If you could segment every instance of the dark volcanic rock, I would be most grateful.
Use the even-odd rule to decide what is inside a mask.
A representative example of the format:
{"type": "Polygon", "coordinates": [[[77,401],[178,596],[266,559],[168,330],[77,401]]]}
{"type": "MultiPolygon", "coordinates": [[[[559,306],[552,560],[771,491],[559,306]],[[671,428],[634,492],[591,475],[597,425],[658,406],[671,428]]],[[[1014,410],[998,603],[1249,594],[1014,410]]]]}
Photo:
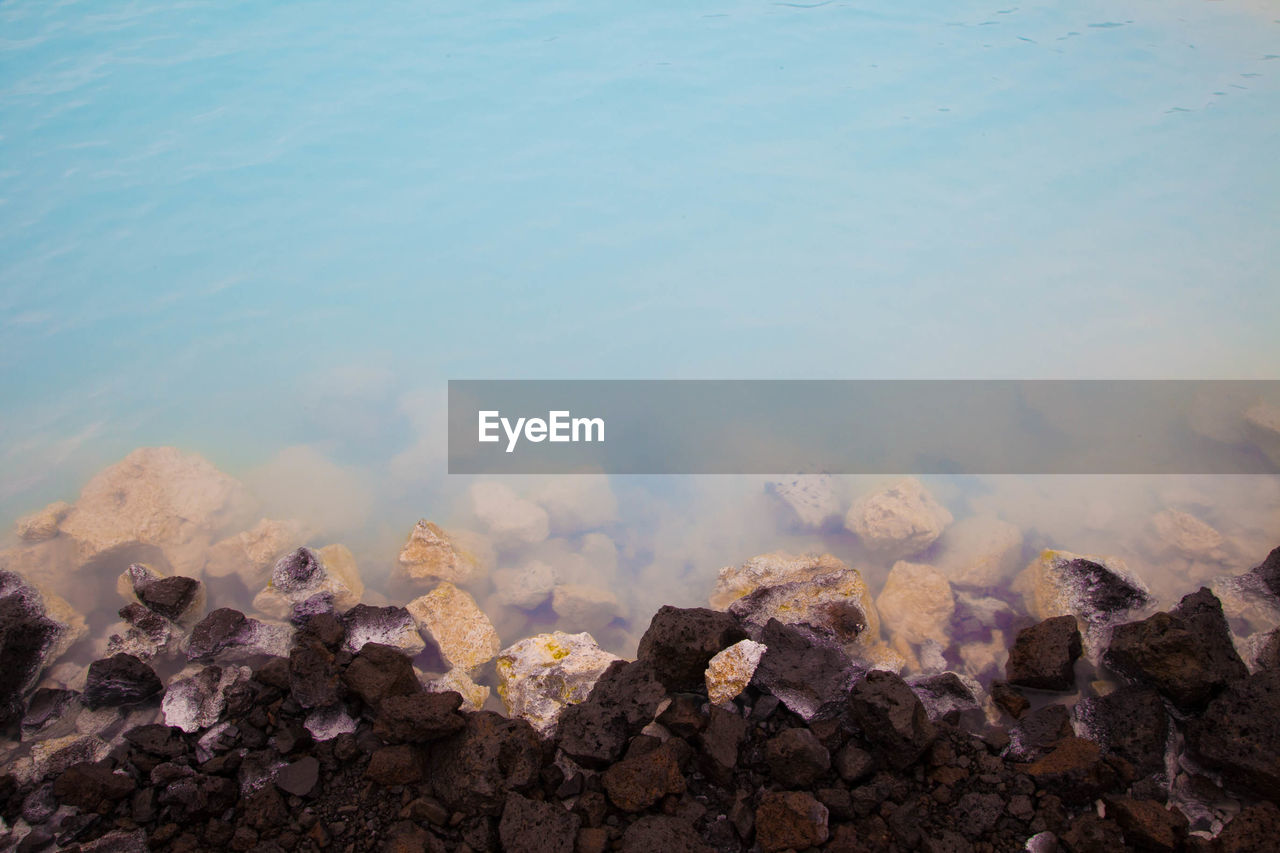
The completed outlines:
{"type": "Polygon", "coordinates": [[[651,666],[659,682],[671,691],[696,690],[704,687],[706,667],[712,656],[748,636],[736,618],[727,613],[701,608],[681,609],[664,605],[654,616],[638,647],[637,657],[651,666]]]}
{"type": "Polygon", "coordinates": [[[149,724],[134,728],[124,733],[124,738],[139,750],[161,758],[175,758],[188,752],[190,748],[180,728],[158,724],[149,724]]]}
{"type": "Polygon", "coordinates": [[[17,722],[23,711],[22,698],[27,689],[34,684],[46,662],[46,657],[66,628],[45,616],[40,596],[16,573],[0,570],[0,729],[17,722]]]}
{"type": "Polygon", "coordinates": [[[1098,745],[1092,741],[1074,736],[1068,736],[1060,740],[1052,752],[1025,767],[1025,772],[1041,786],[1050,789],[1065,801],[1085,803],[1116,785],[1118,781],[1114,772],[1102,759],[1102,752],[1098,745]]]}
{"type": "Polygon", "coordinates": [[[800,627],[787,625],[772,619],[764,626],[759,641],[768,646],[753,676],[752,683],[776,697],[792,711],[807,721],[826,716],[839,714],[853,684],[863,672],[834,641],[800,627]]]}
{"type": "Polygon", "coordinates": [[[666,696],[666,690],[658,678],[655,667],[644,661],[627,662],[620,660],[611,663],[597,681],[586,701],[623,714],[631,733],[635,734],[652,719],[658,706],[666,696]]]}
{"type": "Polygon", "coordinates": [[[136,788],[134,780],[124,773],[116,772],[92,763],[83,762],[71,766],[59,776],[53,785],[53,795],[64,804],[74,806],[86,812],[105,812],[117,801],[131,794],[136,788]]]}
{"type": "Polygon", "coordinates": [[[83,698],[86,706],[91,709],[134,704],[163,692],[164,686],[152,668],[133,655],[119,653],[111,657],[95,661],[89,666],[83,698]]]}
{"type": "Polygon", "coordinates": [[[1049,619],[1019,632],[1010,653],[1006,668],[1007,681],[1013,685],[1037,689],[1061,691],[1071,690],[1074,686],[1074,664],[1082,652],[1082,639],[1074,617],[1067,615],[1049,619]]]}
{"type": "Polygon", "coordinates": [[[793,728],[784,730],[767,742],[765,752],[766,761],[775,781],[786,787],[809,787],[830,769],[831,763],[829,752],[808,728],[793,728]]]}
{"type": "Polygon", "coordinates": [[[407,744],[379,748],[372,754],[365,776],[385,786],[404,785],[420,781],[423,777],[423,764],[422,757],[416,748],[407,744]]]}
{"type": "Polygon", "coordinates": [[[179,576],[172,576],[151,581],[140,588],[134,587],[140,602],[150,610],[170,620],[179,621],[195,603],[201,588],[201,583],[195,579],[179,576]]]}
{"type": "Polygon", "coordinates": [[[1280,629],[1276,629],[1267,634],[1259,645],[1255,661],[1257,668],[1262,669],[1280,669],[1280,629]]]}
{"type": "Polygon", "coordinates": [[[453,690],[440,693],[420,693],[404,696],[391,696],[381,701],[373,729],[374,734],[390,743],[415,743],[436,740],[461,730],[465,725],[464,716],[458,712],[462,702],[462,696],[453,690]]]}
{"type": "Polygon", "coordinates": [[[324,707],[336,704],[339,699],[340,672],[335,662],[334,654],[319,642],[313,641],[292,650],[289,659],[289,689],[295,701],[303,708],[324,707]]]}
{"type": "Polygon", "coordinates": [[[1169,613],[1159,612],[1144,620],[1117,626],[1103,661],[1111,669],[1131,681],[1155,688],[1183,711],[1200,710],[1228,684],[1247,677],[1248,671],[1233,647],[1229,629],[1219,601],[1207,588],[1201,588],[1198,592],[1188,595],[1169,613]]]}
{"type": "Polygon", "coordinates": [[[623,835],[621,853],[653,853],[657,851],[664,853],[710,853],[711,849],[698,839],[695,828],[687,820],[665,815],[650,815],[641,818],[631,825],[623,835]]]}
{"type": "Polygon", "coordinates": [[[1264,802],[1244,809],[1226,825],[1216,840],[1218,845],[1217,849],[1227,853],[1273,853],[1280,837],[1280,808],[1271,803],[1264,802]]]}
{"type": "Polygon", "coordinates": [[[1075,711],[1077,719],[1106,753],[1117,755],[1134,765],[1140,774],[1160,773],[1164,772],[1164,758],[1170,731],[1170,721],[1163,702],[1155,691],[1150,688],[1128,686],[1122,687],[1103,697],[1088,698],[1077,705],[1075,711]]]}
{"type": "Polygon", "coordinates": [[[276,776],[276,783],[283,791],[299,796],[306,796],[313,790],[319,778],[319,761],[313,756],[305,756],[299,760],[279,769],[276,776]]]}
{"type": "Polygon", "coordinates": [[[828,809],[807,792],[777,792],[767,791],[762,797],[755,816],[756,838],[765,853],[790,849],[801,850],[824,843],[828,837],[828,809]]]}
{"type": "Polygon", "coordinates": [[[991,686],[991,698],[995,704],[1015,719],[1019,718],[1031,707],[1028,699],[1004,681],[994,681],[991,686]]]}
{"type": "Polygon", "coordinates": [[[1194,758],[1206,766],[1222,773],[1227,783],[1280,803],[1280,707],[1280,670],[1265,670],[1230,685],[1210,704],[1201,717],[1190,720],[1187,725],[1188,750],[1194,758]]]}
{"type": "Polygon", "coordinates": [[[859,782],[871,775],[875,768],[875,760],[873,756],[853,743],[848,743],[835,754],[834,765],[837,772],[843,780],[849,783],[859,782]]]}
{"type": "Polygon", "coordinates": [[[1150,593],[1102,565],[1087,559],[1077,558],[1065,562],[1057,569],[1067,584],[1073,589],[1087,621],[1105,621],[1108,616],[1144,606],[1152,601],[1150,593]]]}
{"type": "Polygon", "coordinates": [[[1280,547],[1272,550],[1263,562],[1250,572],[1258,577],[1270,592],[1280,598],[1280,547]]]}
{"type": "Polygon", "coordinates": [[[231,608],[219,608],[209,613],[193,627],[188,650],[188,658],[192,660],[208,659],[213,657],[236,642],[247,622],[245,614],[231,608]]]}
{"type": "Polygon", "coordinates": [[[1059,740],[1073,733],[1069,710],[1064,706],[1055,704],[1045,706],[1027,715],[1016,725],[1009,730],[1010,743],[1007,755],[1012,761],[1034,761],[1048,754],[1059,740]]]}
{"type": "Polygon", "coordinates": [[[382,700],[390,696],[411,695],[423,691],[415,673],[410,658],[395,648],[377,643],[367,643],[356,655],[342,675],[343,682],[368,705],[376,707],[382,700]]]}
{"type": "Polygon", "coordinates": [[[921,702],[902,679],[891,672],[875,670],[870,672],[855,685],[849,699],[850,715],[869,741],[879,749],[884,760],[893,767],[904,768],[916,760],[932,741],[936,733],[921,702]]]}
{"type": "Polygon", "coordinates": [[[581,821],[580,817],[571,813],[557,803],[548,803],[531,800],[517,794],[509,794],[503,809],[498,831],[503,850],[512,853],[573,853],[577,834],[581,821]]]}
{"type": "Polygon", "coordinates": [[[22,719],[21,730],[24,739],[27,739],[55,723],[67,713],[79,694],[75,691],[51,688],[38,688],[31,696],[26,712],[22,719]]]}
{"type": "Polygon", "coordinates": [[[747,735],[748,727],[747,721],[732,711],[720,706],[712,706],[707,727],[697,736],[701,748],[702,768],[707,775],[721,784],[728,784],[738,760],[740,748],[747,735]]]}
{"type": "Polygon", "coordinates": [[[1129,797],[1109,797],[1105,799],[1106,816],[1116,821],[1124,835],[1125,842],[1129,847],[1147,851],[1172,851],[1179,848],[1188,835],[1188,820],[1177,808],[1167,809],[1161,803],[1150,800],[1142,800],[1129,797]]]}
{"type": "Polygon", "coordinates": [[[668,794],[684,793],[685,781],[680,771],[678,759],[669,745],[664,744],[649,752],[626,758],[607,769],[601,776],[605,791],[614,805],[625,811],[636,812],[646,809],[668,794]]]}
{"type": "Polygon", "coordinates": [[[322,564],[316,554],[308,548],[301,547],[279,559],[272,568],[271,585],[284,594],[294,593],[304,590],[319,580],[323,572],[322,564]]]}
{"type": "Polygon", "coordinates": [[[482,712],[466,715],[466,728],[433,744],[430,751],[429,776],[435,796],[451,809],[472,813],[499,814],[507,791],[525,789],[538,781],[541,769],[543,744],[528,722],[505,718],[493,712],[482,712]]]}
{"type": "Polygon", "coordinates": [[[585,702],[567,707],[561,713],[556,732],[560,748],[570,757],[584,766],[596,769],[602,769],[622,755],[630,735],[626,716],[621,712],[598,703],[585,702]]]}

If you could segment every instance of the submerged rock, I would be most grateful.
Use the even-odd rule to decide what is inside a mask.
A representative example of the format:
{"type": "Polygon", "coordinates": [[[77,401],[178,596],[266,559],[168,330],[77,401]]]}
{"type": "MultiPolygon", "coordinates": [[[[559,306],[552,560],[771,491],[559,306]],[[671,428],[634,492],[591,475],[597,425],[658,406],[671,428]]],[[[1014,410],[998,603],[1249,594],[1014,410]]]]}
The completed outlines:
{"type": "Polygon", "coordinates": [[[830,554],[814,554],[794,555],[783,552],[773,552],[751,558],[739,566],[727,566],[719,570],[716,586],[710,597],[710,606],[719,610],[727,609],[734,601],[759,589],[810,579],[817,576],[844,571],[849,568],[841,561],[830,554]]]}
{"type": "Polygon", "coordinates": [[[216,533],[244,515],[251,505],[243,486],[195,454],[185,454],[173,447],[140,448],[95,476],[83,489],[73,509],[64,517],[59,530],[77,542],[81,561],[89,562],[112,553],[124,553],[141,546],[158,549],[176,574],[198,575],[204,565],[207,551],[216,533]]]}
{"type": "Polygon", "coordinates": [[[859,498],[850,509],[845,520],[845,527],[857,535],[866,547],[889,558],[901,558],[916,554],[930,546],[953,520],[951,513],[944,507],[937,503],[920,482],[913,478],[907,478],[885,489],[859,498]]]}
{"type": "Polygon", "coordinates": [[[279,559],[273,567],[270,584],[254,598],[254,608],[269,617],[281,620],[288,619],[296,607],[319,597],[329,600],[334,608],[346,610],[355,606],[363,595],[364,585],[352,554],[344,545],[332,545],[316,550],[299,548],[279,559]]]}
{"type": "Polygon", "coordinates": [[[1246,678],[1248,670],[1236,651],[1219,601],[1206,587],[1186,596],[1169,612],[1159,612],[1144,620],[1117,626],[1103,660],[1107,667],[1131,681],[1153,687],[1184,712],[1201,709],[1228,684],[1246,678]]]}
{"type": "Polygon", "coordinates": [[[1227,556],[1223,548],[1225,540],[1219,532],[1203,521],[1187,513],[1168,508],[1152,517],[1151,522],[1155,537],[1152,550],[1158,556],[1174,551],[1187,557],[1218,562],[1227,556]]]}
{"type": "Polygon", "coordinates": [[[449,667],[471,672],[493,658],[500,649],[499,637],[491,622],[469,594],[448,582],[442,582],[435,590],[410,602],[407,607],[419,630],[436,645],[444,661],[449,667]]]}
{"type": "Polygon", "coordinates": [[[1065,615],[1075,616],[1086,628],[1085,645],[1091,656],[1099,652],[1094,641],[1099,639],[1103,630],[1124,620],[1130,612],[1148,606],[1153,600],[1149,590],[1119,559],[1106,557],[1085,557],[1063,551],[1045,550],[1021,574],[1015,584],[1026,600],[1028,608],[1037,618],[1044,619],[1065,615]]]}
{"type": "Polygon", "coordinates": [[[563,707],[581,702],[589,696],[596,682],[605,670],[617,657],[601,649],[588,633],[570,634],[555,632],[525,639],[502,651],[497,658],[498,692],[511,715],[526,720],[540,733],[553,731],[563,707]]]}
{"type": "Polygon", "coordinates": [[[164,691],[164,686],[152,668],[132,655],[120,653],[111,657],[94,661],[89,668],[83,699],[86,706],[91,710],[101,707],[114,707],[141,702],[164,691]]]}
{"type": "Polygon", "coordinates": [[[557,577],[555,570],[549,565],[540,561],[533,561],[517,569],[501,569],[494,572],[492,576],[496,591],[496,598],[500,603],[526,610],[533,610],[547,601],[556,585],[557,577]]]}
{"type": "Polygon", "coordinates": [[[123,633],[112,634],[108,639],[107,650],[110,655],[122,652],[133,655],[144,661],[159,657],[172,657],[180,654],[184,651],[187,635],[175,623],[135,602],[122,608],[117,612],[126,625],[123,633]]]}
{"type": "Polygon", "coordinates": [[[35,690],[30,699],[21,723],[21,732],[24,740],[28,740],[64,719],[73,716],[78,703],[79,693],[73,690],[41,687],[35,690]]]}
{"type": "Polygon", "coordinates": [[[232,685],[249,677],[251,671],[246,667],[229,667],[209,666],[189,669],[180,674],[167,688],[162,703],[162,711],[165,724],[189,733],[214,725],[226,706],[226,692],[232,685]]]}
{"type": "Polygon", "coordinates": [[[944,575],[933,566],[899,560],[890,571],[882,591],[876,602],[876,607],[898,650],[906,655],[910,647],[933,641],[944,647],[950,643],[949,630],[952,616],[955,611],[955,600],[950,584],[944,575]]]}
{"type": "Polygon", "coordinates": [[[742,640],[721,651],[711,658],[705,673],[705,681],[708,697],[713,704],[721,704],[732,702],[749,684],[767,648],[765,645],[749,640],[742,640]]]}
{"type": "Polygon", "coordinates": [[[1006,664],[1006,678],[1011,685],[1043,690],[1064,691],[1073,689],[1075,684],[1074,663],[1082,655],[1082,639],[1074,616],[1067,615],[1047,619],[1036,625],[1022,630],[1018,633],[1006,664]]]}
{"type": "Polygon", "coordinates": [[[406,608],[393,606],[381,607],[359,604],[347,611],[341,619],[345,630],[344,648],[352,652],[359,652],[366,644],[374,643],[392,647],[412,656],[424,650],[425,646],[416,621],[406,608]]]}
{"type": "Polygon", "coordinates": [[[879,618],[861,574],[855,569],[846,569],[758,589],[730,604],[729,612],[738,618],[744,626],[758,631],[772,618],[786,624],[802,625],[846,645],[857,643],[864,645],[879,634],[879,618]]]}
{"type": "Polygon", "coordinates": [[[753,682],[779,700],[790,710],[806,721],[839,713],[851,687],[865,670],[854,663],[841,646],[830,639],[801,627],[786,625],[771,619],[761,631],[759,641],[767,647],[753,675],[753,682]]]}
{"type": "Polygon", "coordinates": [[[600,631],[624,614],[623,606],[614,592],[597,586],[584,584],[559,584],[552,590],[552,608],[566,628],[600,631]]]}
{"type": "Polygon", "coordinates": [[[476,482],[469,488],[469,495],[473,511],[498,543],[512,545],[527,545],[541,542],[549,536],[549,517],[544,509],[532,501],[521,497],[511,487],[495,482],[476,482]]]}
{"type": "Polygon", "coordinates": [[[58,535],[61,522],[73,507],[64,501],[58,501],[50,504],[38,512],[19,518],[15,525],[17,533],[20,539],[30,542],[39,542],[51,539],[58,535]]]}
{"type": "Polygon", "coordinates": [[[1023,541],[1022,533],[1017,526],[992,516],[973,516],[962,520],[947,528],[938,541],[938,554],[933,563],[953,584],[978,588],[1000,587],[1013,577],[1021,566],[1023,541]]]}
{"type": "Polygon", "coordinates": [[[438,678],[425,681],[424,686],[427,691],[439,693],[452,691],[458,693],[462,699],[461,709],[465,711],[477,711],[481,709],[489,698],[491,691],[490,687],[475,683],[464,669],[454,668],[438,678]]]}
{"type": "Polygon", "coordinates": [[[775,497],[795,526],[805,530],[822,530],[838,520],[841,511],[839,498],[835,491],[832,478],[828,475],[808,475],[788,480],[770,482],[765,485],[766,492],[775,497]]]}
{"type": "Polygon", "coordinates": [[[0,728],[17,721],[22,712],[22,698],[38,681],[42,671],[70,648],[87,630],[84,619],[59,597],[40,589],[13,572],[0,571],[0,728]]]}
{"type": "Polygon", "coordinates": [[[220,577],[239,576],[249,590],[258,589],[269,581],[272,568],[277,561],[307,536],[302,522],[290,520],[277,520],[263,518],[252,528],[218,542],[210,548],[204,570],[207,577],[220,577]]]}
{"type": "Polygon", "coordinates": [[[476,558],[460,547],[438,525],[421,519],[414,528],[399,556],[398,564],[393,579],[421,588],[430,587],[443,580],[456,584],[465,584],[478,576],[479,568],[476,558]]]}

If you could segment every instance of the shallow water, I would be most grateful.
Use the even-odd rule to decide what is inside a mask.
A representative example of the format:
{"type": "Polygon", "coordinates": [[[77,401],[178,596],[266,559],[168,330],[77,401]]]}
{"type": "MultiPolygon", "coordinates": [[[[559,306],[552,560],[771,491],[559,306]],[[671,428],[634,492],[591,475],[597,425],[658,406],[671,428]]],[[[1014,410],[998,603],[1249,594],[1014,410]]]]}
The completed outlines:
{"type": "MultiPolygon", "coordinates": [[[[0,10],[0,514],[5,524],[53,499],[73,500],[90,476],[138,446],[173,445],[201,454],[246,484],[268,517],[304,519],[314,544],[349,544],[374,594],[418,517],[486,533],[472,506],[470,480],[445,475],[444,380],[461,377],[1266,377],[1280,364],[1277,220],[1280,10],[1267,2],[1125,2],[1070,5],[762,3],[691,9],[685,4],[394,4],[375,15],[340,5],[6,3],[0,10]]],[[[719,568],[771,550],[826,550],[862,570],[877,593],[888,570],[842,528],[796,533],[759,478],[612,478],[616,510],[538,541],[493,548],[495,569],[541,559],[618,593],[624,617],[596,632],[607,647],[627,654],[659,603],[703,604],[719,568]]],[[[1280,485],[1275,478],[930,478],[925,483],[956,518],[993,512],[1020,527],[1028,560],[1043,546],[1122,556],[1167,602],[1212,575],[1246,571],[1280,541],[1280,485]],[[1208,564],[1151,547],[1153,514],[1185,510],[1224,535],[1224,556],[1208,564]]],[[[506,644],[558,621],[489,607],[506,644]]],[[[511,481],[520,496],[536,496],[547,484],[527,477],[511,481]]],[[[844,508],[873,482],[842,481],[844,508]]],[[[228,590],[229,602],[245,607],[253,590],[228,590]]]]}

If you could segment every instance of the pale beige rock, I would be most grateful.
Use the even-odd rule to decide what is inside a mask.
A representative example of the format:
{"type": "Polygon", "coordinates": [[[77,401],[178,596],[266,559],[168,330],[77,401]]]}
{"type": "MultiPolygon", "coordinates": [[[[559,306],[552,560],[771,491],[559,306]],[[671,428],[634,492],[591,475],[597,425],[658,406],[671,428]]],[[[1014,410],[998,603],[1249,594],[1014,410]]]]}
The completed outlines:
{"type": "Polygon", "coordinates": [[[559,534],[575,534],[605,526],[617,520],[617,500],[606,475],[585,475],[552,476],[534,495],[534,499],[547,513],[553,531],[559,534]]]}
{"type": "Polygon", "coordinates": [[[856,534],[866,547],[889,558],[907,557],[918,553],[931,545],[953,520],[951,513],[934,499],[919,481],[908,477],[880,491],[862,497],[855,501],[845,518],[845,527],[856,534]]]}
{"type": "Polygon", "coordinates": [[[880,628],[880,619],[862,575],[855,569],[847,568],[841,563],[838,570],[760,588],[733,602],[727,609],[747,625],[762,628],[771,618],[786,624],[802,624],[828,635],[846,646],[867,645],[876,642],[880,628]]]}
{"type": "Polygon", "coordinates": [[[1023,537],[1017,526],[992,516],[973,516],[964,519],[947,528],[938,541],[938,554],[933,564],[954,584],[975,587],[995,587],[1004,585],[1022,566],[1023,537]]]}
{"type": "Polygon", "coordinates": [[[25,541],[36,542],[48,540],[58,535],[61,522],[73,507],[65,501],[58,501],[50,504],[40,511],[20,518],[15,525],[19,537],[25,541]]]}
{"type": "Polygon", "coordinates": [[[788,521],[802,530],[821,530],[840,517],[840,499],[836,492],[832,478],[828,475],[806,475],[786,480],[768,482],[765,487],[767,492],[774,497],[782,508],[788,521]]]}
{"type": "Polygon", "coordinates": [[[469,494],[473,512],[497,541],[505,545],[535,544],[546,539],[549,534],[549,519],[546,511],[532,501],[521,497],[512,489],[504,484],[491,482],[478,482],[470,487],[469,494]]]}
{"type": "Polygon", "coordinates": [[[61,523],[61,533],[77,541],[82,561],[89,562],[120,550],[149,546],[158,549],[176,574],[199,578],[211,543],[217,533],[243,516],[251,505],[243,486],[195,454],[185,454],[173,447],[137,449],[118,463],[100,472],[84,487],[74,507],[61,523]]]}
{"type": "Polygon", "coordinates": [[[301,544],[306,537],[306,530],[301,522],[293,520],[279,520],[263,518],[252,528],[217,542],[210,549],[205,566],[205,574],[211,577],[226,577],[234,575],[241,577],[248,589],[259,588],[268,582],[272,566],[281,557],[301,544]]]}
{"type": "Polygon", "coordinates": [[[491,622],[468,593],[447,582],[443,582],[435,590],[410,602],[407,607],[423,636],[434,642],[446,664],[452,668],[472,671],[493,658],[500,649],[499,637],[491,622]]]}
{"type": "Polygon", "coordinates": [[[461,709],[465,711],[480,711],[491,694],[490,687],[478,684],[472,680],[466,671],[460,668],[454,668],[440,677],[426,682],[425,687],[429,692],[438,692],[457,691],[463,698],[461,709]]]}
{"type": "Polygon", "coordinates": [[[711,608],[725,610],[736,600],[758,589],[809,579],[834,572],[844,571],[849,567],[832,555],[811,553],[799,555],[778,551],[752,557],[740,566],[727,566],[719,570],[716,587],[710,597],[711,608]]]}
{"type": "Polygon", "coordinates": [[[1252,442],[1270,458],[1273,463],[1280,465],[1280,406],[1259,402],[1247,409],[1244,416],[1246,434],[1252,442]]]}
{"type": "Polygon", "coordinates": [[[623,605],[613,591],[596,586],[584,584],[559,584],[552,591],[552,607],[564,626],[571,629],[583,629],[589,632],[601,630],[624,614],[623,605]]]}
{"type": "Polygon", "coordinates": [[[763,655],[767,650],[766,645],[747,639],[734,644],[714,655],[710,660],[705,673],[705,681],[709,699],[714,704],[725,704],[731,702],[748,686],[763,655]]]}
{"type": "Polygon", "coordinates": [[[554,729],[563,707],[585,701],[601,674],[618,657],[602,650],[588,633],[568,634],[559,631],[527,638],[500,652],[497,660],[498,692],[510,715],[525,719],[542,734],[549,735],[554,729]]]}
{"type": "Polygon", "coordinates": [[[496,570],[491,576],[496,590],[495,597],[501,604],[527,610],[535,609],[544,603],[550,596],[557,581],[557,573],[553,567],[544,562],[535,560],[521,567],[496,570]]]}
{"type": "Polygon", "coordinates": [[[1152,551],[1157,555],[1163,555],[1171,549],[1188,557],[1211,560],[1222,559],[1225,555],[1223,551],[1224,537],[1210,525],[1187,513],[1168,508],[1152,517],[1151,522],[1156,538],[1152,551]]]}
{"type": "Polygon", "coordinates": [[[60,737],[43,740],[33,744],[30,754],[32,761],[30,766],[31,780],[36,780],[60,774],[74,764],[85,762],[98,762],[105,758],[110,751],[110,745],[96,736],[76,733],[60,737]]]}
{"type": "Polygon", "coordinates": [[[421,588],[433,586],[441,580],[456,584],[465,584],[478,574],[478,565],[474,556],[454,542],[452,538],[436,525],[421,519],[414,528],[399,556],[396,577],[400,580],[421,588]]]}
{"type": "Polygon", "coordinates": [[[1005,665],[1008,655],[1008,644],[1002,630],[991,630],[990,640],[983,642],[970,642],[959,645],[959,655],[967,674],[976,679],[1003,677],[1005,665]]]}
{"type": "Polygon", "coordinates": [[[931,640],[944,646],[949,643],[949,624],[955,609],[955,599],[946,576],[932,566],[899,560],[890,571],[876,605],[882,620],[893,640],[915,646],[931,640]]]}

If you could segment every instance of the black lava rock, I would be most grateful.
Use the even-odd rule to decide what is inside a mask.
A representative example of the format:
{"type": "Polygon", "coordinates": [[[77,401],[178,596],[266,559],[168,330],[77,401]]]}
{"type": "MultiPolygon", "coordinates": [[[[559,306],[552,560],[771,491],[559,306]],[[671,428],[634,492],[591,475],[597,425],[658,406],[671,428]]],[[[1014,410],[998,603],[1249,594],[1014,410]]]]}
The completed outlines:
{"type": "Polygon", "coordinates": [[[1230,685],[1207,707],[1203,715],[1187,722],[1187,747],[1192,756],[1209,768],[1218,770],[1231,785],[1280,803],[1280,726],[1276,722],[1280,717],[1280,670],[1265,670],[1230,685]]]}
{"type": "Polygon", "coordinates": [[[1006,676],[1009,684],[1036,689],[1063,691],[1074,689],[1074,664],[1082,652],[1082,639],[1074,616],[1067,615],[1049,619],[1019,632],[1011,649],[1006,667],[1006,676]]]}
{"type": "Polygon", "coordinates": [[[704,687],[706,667],[711,657],[727,647],[748,637],[738,620],[728,613],[701,608],[681,609],[664,605],[655,615],[639,643],[637,657],[651,666],[659,682],[670,691],[694,690],[704,687]]]}
{"type": "Polygon", "coordinates": [[[141,588],[138,592],[139,601],[152,611],[168,619],[177,621],[191,608],[199,593],[201,586],[200,582],[191,578],[179,576],[173,576],[152,581],[141,588]]]}
{"type": "Polygon", "coordinates": [[[865,738],[880,750],[882,759],[891,767],[904,768],[914,762],[931,743],[936,733],[921,702],[899,676],[888,671],[872,670],[855,685],[849,700],[850,717],[862,730],[865,738]]]}
{"type": "Polygon", "coordinates": [[[138,703],[163,692],[164,685],[151,667],[134,656],[124,653],[119,653],[111,657],[95,661],[89,666],[83,699],[87,708],[112,707],[138,703]]]}

